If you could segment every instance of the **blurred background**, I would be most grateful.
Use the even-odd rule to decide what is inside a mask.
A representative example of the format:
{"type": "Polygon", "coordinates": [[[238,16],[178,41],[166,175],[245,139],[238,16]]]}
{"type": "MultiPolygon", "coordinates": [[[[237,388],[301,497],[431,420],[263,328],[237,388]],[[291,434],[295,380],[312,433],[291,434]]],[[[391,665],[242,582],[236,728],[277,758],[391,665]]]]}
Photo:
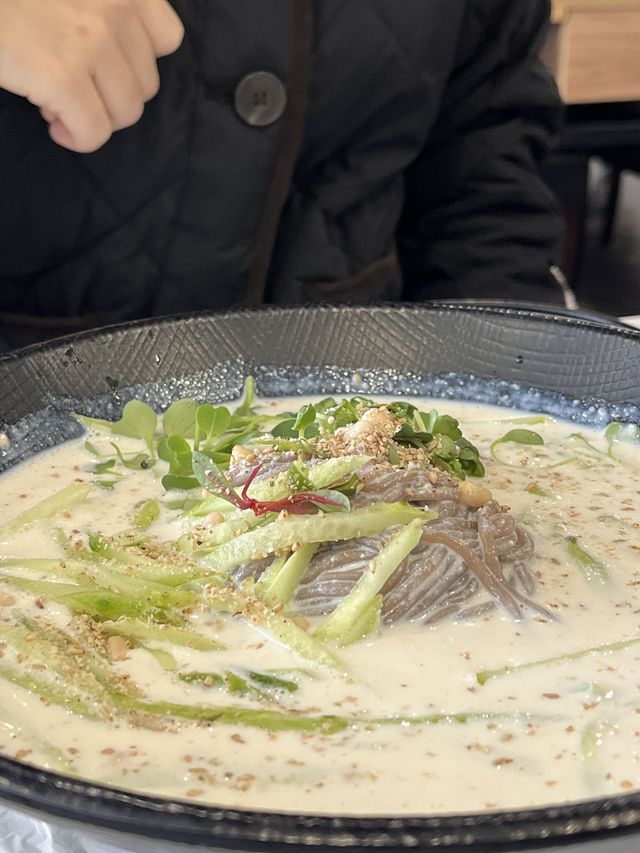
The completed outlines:
{"type": "Polygon", "coordinates": [[[566,226],[563,269],[581,307],[620,316],[640,314],[640,0],[553,0],[552,22],[542,50],[542,59],[553,72],[566,105],[566,122],[555,149],[545,165],[545,175],[563,207],[566,226]]]}

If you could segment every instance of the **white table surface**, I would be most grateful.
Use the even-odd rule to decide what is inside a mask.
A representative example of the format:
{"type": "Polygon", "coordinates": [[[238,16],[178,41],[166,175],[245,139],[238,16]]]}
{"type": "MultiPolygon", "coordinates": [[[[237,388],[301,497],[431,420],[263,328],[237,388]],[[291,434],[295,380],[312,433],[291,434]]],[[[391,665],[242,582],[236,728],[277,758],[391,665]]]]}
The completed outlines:
{"type": "MultiPolygon", "coordinates": [[[[217,847],[197,847],[170,842],[164,842],[92,827],[56,818],[44,820],[33,814],[0,805],[0,853],[229,853],[217,847]]],[[[523,842],[517,844],[517,853],[629,853],[640,850],[640,837],[623,835],[614,839],[577,842],[566,845],[532,849],[523,842]]],[[[252,853],[260,848],[252,847],[245,852],[252,853]]],[[[310,853],[320,849],[311,847],[310,853]]],[[[286,847],[282,847],[282,853],[286,853],[286,847]]],[[[469,848],[469,853],[473,853],[473,848],[469,848]]],[[[440,848],[445,853],[447,848],[440,848]]]]}
{"type": "Polygon", "coordinates": [[[618,318],[623,322],[640,329],[640,315],[629,315],[618,318]]]}

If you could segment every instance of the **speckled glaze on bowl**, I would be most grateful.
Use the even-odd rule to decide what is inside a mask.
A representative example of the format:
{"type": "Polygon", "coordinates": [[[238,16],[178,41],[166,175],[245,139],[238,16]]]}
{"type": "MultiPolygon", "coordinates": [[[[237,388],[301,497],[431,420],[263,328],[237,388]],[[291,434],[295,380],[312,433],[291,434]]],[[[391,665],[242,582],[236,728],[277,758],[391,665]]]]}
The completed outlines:
{"type": "MultiPolygon", "coordinates": [[[[369,308],[322,307],[234,312],[142,322],[74,336],[0,357],[0,426],[10,438],[10,447],[1,451],[0,470],[78,433],[71,410],[114,417],[129,398],[139,396],[160,407],[185,394],[217,401],[239,395],[245,375],[254,374],[260,394],[267,396],[296,393],[426,394],[447,398],[470,399],[544,411],[585,423],[603,424],[612,419],[640,421],[640,332],[564,313],[508,306],[433,303],[428,305],[369,308]]],[[[572,853],[640,850],[640,793],[534,809],[474,814],[361,818],[286,814],[249,811],[209,807],[129,793],[49,773],[0,756],[0,798],[7,803],[87,824],[183,843],[252,851],[433,849],[495,851],[568,848],[572,853]]]]}

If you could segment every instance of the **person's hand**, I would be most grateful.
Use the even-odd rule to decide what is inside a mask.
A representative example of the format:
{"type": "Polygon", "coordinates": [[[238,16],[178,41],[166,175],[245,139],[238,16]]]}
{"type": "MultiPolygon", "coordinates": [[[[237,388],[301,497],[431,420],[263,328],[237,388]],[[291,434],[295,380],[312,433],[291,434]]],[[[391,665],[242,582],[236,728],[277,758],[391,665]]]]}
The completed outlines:
{"type": "Polygon", "coordinates": [[[184,31],[178,16],[166,0],[0,0],[0,87],[24,97],[37,106],[48,123],[51,138],[60,145],[77,152],[92,152],[102,146],[116,130],[132,125],[141,117],[145,103],[158,92],[159,80],[156,58],[176,51],[181,43],[184,31]]]}

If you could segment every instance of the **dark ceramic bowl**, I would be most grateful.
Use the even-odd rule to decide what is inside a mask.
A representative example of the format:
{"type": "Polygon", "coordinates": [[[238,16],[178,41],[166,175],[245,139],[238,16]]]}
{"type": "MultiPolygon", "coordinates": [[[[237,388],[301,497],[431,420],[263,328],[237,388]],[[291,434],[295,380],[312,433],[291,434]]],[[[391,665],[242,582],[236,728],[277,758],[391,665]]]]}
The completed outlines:
{"type": "MultiPolygon", "coordinates": [[[[79,429],[68,413],[73,409],[112,417],[131,396],[141,396],[160,407],[179,395],[206,396],[214,401],[238,395],[245,375],[252,372],[262,395],[336,392],[422,394],[478,400],[545,411],[587,423],[603,424],[611,420],[640,419],[640,333],[604,321],[521,307],[432,304],[418,307],[278,309],[143,322],[63,339],[0,358],[0,417],[12,443],[0,461],[2,468],[73,435],[79,429]]],[[[281,813],[237,811],[126,793],[49,773],[0,756],[0,799],[30,810],[136,834],[227,849],[272,850],[470,849],[474,851],[525,850],[560,846],[582,851],[622,851],[640,849],[640,793],[521,811],[424,817],[332,818],[281,813]]]]}

